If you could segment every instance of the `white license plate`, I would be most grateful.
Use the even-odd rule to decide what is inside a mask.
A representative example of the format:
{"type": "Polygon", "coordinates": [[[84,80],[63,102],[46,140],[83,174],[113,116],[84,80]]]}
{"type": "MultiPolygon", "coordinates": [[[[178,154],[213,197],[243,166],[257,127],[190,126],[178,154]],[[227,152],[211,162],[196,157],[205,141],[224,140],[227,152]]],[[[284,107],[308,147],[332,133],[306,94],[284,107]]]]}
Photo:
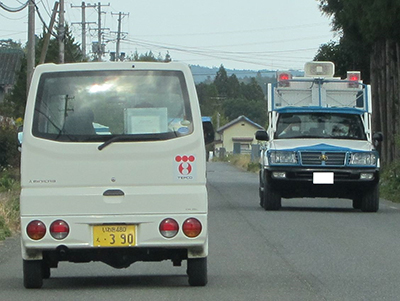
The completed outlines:
{"type": "Polygon", "coordinates": [[[334,184],[334,173],[332,172],[314,172],[313,175],[313,184],[334,184]]]}

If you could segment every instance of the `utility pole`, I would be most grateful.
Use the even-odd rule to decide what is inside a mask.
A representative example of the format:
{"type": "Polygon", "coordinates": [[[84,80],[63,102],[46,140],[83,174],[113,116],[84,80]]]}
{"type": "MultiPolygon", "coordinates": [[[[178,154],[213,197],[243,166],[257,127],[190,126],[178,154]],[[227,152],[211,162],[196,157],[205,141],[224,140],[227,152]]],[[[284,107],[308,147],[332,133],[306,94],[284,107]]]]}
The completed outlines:
{"type": "MultiPolygon", "coordinates": [[[[117,36],[116,51],[116,55],[115,60],[118,61],[120,60],[120,49],[121,33],[121,25],[122,17],[125,16],[129,16],[129,13],[127,14],[120,12],[118,14],[118,27],[117,36]]],[[[115,15],[113,12],[112,15],[115,15]]],[[[126,34],[126,32],[123,33],[126,34]]]]}
{"type": "Polygon", "coordinates": [[[34,0],[29,0],[28,13],[28,43],[27,64],[27,93],[28,93],[35,65],[35,5],[34,0]]]}
{"type": "Polygon", "coordinates": [[[60,64],[64,63],[65,59],[65,44],[64,46],[65,34],[64,15],[64,0],[60,0],[59,13],[59,24],[58,31],[59,51],[59,62],[60,64]]]}
{"type": "Polygon", "coordinates": [[[57,2],[55,2],[52,15],[51,18],[48,30],[48,32],[45,37],[44,40],[43,49],[42,47],[41,56],[39,62],[39,64],[43,64],[45,61],[46,56],[49,44],[51,33],[52,32],[56,16],[59,3],[57,2]]]}
{"type": "Polygon", "coordinates": [[[101,10],[101,6],[110,6],[110,4],[106,5],[102,5],[99,1],[98,3],[98,39],[97,56],[97,60],[100,61],[103,53],[102,36],[103,31],[101,30],[106,29],[101,27],[101,14],[103,13],[101,10]]]}
{"type": "Polygon", "coordinates": [[[94,8],[98,6],[95,4],[86,4],[83,1],[81,6],[73,6],[71,3],[71,8],[81,8],[81,15],[82,21],[80,22],[73,22],[70,24],[80,24],[82,27],[82,52],[85,57],[86,55],[86,25],[89,24],[96,24],[96,22],[86,22],[85,9],[88,8],[94,8]]]}

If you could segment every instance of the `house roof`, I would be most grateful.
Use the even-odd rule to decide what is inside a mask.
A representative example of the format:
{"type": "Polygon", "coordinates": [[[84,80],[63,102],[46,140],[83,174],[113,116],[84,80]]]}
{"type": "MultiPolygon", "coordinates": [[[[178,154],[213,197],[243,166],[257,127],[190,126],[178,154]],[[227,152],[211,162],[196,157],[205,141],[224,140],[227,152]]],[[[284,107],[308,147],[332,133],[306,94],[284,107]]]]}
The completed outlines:
{"type": "Polygon", "coordinates": [[[16,72],[20,70],[21,66],[21,59],[23,56],[23,51],[16,49],[0,49],[0,85],[14,85],[16,78],[16,72]]]}
{"type": "Polygon", "coordinates": [[[226,129],[240,122],[244,121],[250,124],[259,129],[263,129],[263,127],[256,123],[252,121],[248,118],[243,115],[242,115],[237,118],[224,125],[217,129],[217,133],[221,133],[222,132],[226,129]]]}

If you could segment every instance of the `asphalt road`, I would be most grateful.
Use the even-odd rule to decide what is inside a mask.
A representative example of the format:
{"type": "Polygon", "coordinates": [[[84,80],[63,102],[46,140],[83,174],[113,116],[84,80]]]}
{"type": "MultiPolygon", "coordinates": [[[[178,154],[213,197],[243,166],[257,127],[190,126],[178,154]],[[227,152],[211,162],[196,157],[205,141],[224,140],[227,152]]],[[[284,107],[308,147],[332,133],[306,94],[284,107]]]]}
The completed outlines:
{"type": "Polygon", "coordinates": [[[0,244],[0,300],[195,300],[352,300],[400,300],[400,206],[386,201],[381,201],[381,210],[377,213],[364,213],[352,209],[350,200],[307,199],[283,200],[283,209],[275,212],[266,212],[258,204],[258,175],[239,170],[225,163],[208,163],[210,248],[209,261],[209,284],[205,287],[188,287],[185,266],[174,268],[170,262],[154,263],[136,263],[127,269],[118,270],[101,263],[76,264],[72,263],[60,263],[59,268],[52,270],[52,277],[45,281],[41,290],[27,290],[23,288],[19,237],[11,238],[0,244]]]}

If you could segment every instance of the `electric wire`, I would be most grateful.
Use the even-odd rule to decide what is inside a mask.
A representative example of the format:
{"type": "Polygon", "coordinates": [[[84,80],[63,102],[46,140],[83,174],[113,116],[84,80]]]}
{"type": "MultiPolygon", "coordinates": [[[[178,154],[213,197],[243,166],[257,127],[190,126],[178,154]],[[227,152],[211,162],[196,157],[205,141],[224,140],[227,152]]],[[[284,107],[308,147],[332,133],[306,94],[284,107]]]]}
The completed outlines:
{"type": "Polygon", "coordinates": [[[1,8],[9,12],[12,12],[13,13],[21,11],[28,6],[29,2],[28,0],[25,4],[22,4],[22,6],[18,8],[11,8],[5,5],[4,3],[0,2],[0,8],[1,8]]]}
{"type": "Polygon", "coordinates": [[[48,32],[53,36],[55,37],[59,37],[58,36],[55,32],[51,31],[50,30],[47,25],[45,21],[43,19],[40,12],[39,13],[39,9],[36,3],[34,2],[33,2],[38,16],[46,30],[48,32]]]}

